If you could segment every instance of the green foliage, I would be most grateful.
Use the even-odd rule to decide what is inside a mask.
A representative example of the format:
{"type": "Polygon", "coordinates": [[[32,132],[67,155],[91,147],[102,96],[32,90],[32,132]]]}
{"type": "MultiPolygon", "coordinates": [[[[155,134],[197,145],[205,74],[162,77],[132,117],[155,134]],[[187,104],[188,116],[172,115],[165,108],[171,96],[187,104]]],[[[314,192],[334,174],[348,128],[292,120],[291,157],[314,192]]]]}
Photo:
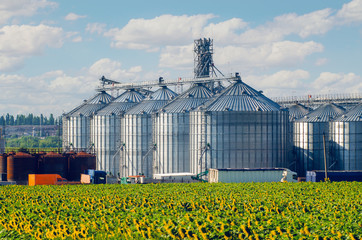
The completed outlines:
{"type": "Polygon", "coordinates": [[[49,136],[43,139],[41,139],[37,137],[27,136],[22,136],[24,137],[16,138],[8,138],[6,141],[6,147],[15,148],[57,148],[60,144],[61,146],[61,139],[57,136],[49,136]]]}
{"type": "Polygon", "coordinates": [[[43,116],[43,113],[39,116],[34,116],[33,114],[29,114],[26,116],[22,114],[14,116],[9,114],[0,117],[0,124],[1,126],[8,125],[16,125],[14,126],[23,125],[56,125],[59,123],[58,119],[55,119],[53,114],[50,114],[49,118],[43,116]]]}
{"type": "Polygon", "coordinates": [[[320,183],[275,183],[207,184],[203,183],[187,184],[112,185],[76,185],[54,186],[5,186],[0,188],[0,236],[33,239],[78,239],[82,238],[97,239],[362,239],[362,182],[338,182],[320,183]]]}

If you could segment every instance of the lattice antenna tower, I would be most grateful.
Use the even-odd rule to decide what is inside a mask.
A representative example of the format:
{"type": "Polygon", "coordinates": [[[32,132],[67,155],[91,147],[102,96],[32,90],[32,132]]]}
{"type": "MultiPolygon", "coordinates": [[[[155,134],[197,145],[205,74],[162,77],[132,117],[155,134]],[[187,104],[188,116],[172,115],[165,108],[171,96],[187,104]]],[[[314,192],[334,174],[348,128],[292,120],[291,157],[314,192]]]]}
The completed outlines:
{"type": "Polygon", "coordinates": [[[197,78],[213,77],[216,76],[217,78],[217,72],[224,76],[215,66],[213,60],[213,40],[209,38],[199,38],[201,39],[194,40],[194,77],[197,78]]]}

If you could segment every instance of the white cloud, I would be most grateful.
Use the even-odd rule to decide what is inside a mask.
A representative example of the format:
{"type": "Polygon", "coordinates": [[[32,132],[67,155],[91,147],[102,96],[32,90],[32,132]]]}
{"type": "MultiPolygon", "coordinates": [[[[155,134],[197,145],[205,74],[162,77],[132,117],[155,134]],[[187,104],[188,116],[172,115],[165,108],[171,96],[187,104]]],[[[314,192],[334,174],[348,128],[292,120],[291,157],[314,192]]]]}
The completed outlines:
{"type": "Polygon", "coordinates": [[[233,42],[239,37],[238,32],[242,29],[244,29],[247,25],[248,24],[241,19],[239,18],[232,18],[232,19],[222,22],[216,24],[212,23],[204,27],[203,34],[201,35],[205,36],[209,36],[213,39],[219,44],[229,44],[233,42]]]}
{"type": "Polygon", "coordinates": [[[10,19],[14,17],[25,16],[32,16],[36,14],[38,10],[44,8],[49,7],[53,7],[51,8],[57,7],[57,3],[48,1],[46,0],[15,0],[17,1],[11,0],[1,0],[0,3],[0,25],[5,23],[10,19]]]}
{"type": "Polygon", "coordinates": [[[74,21],[82,18],[86,18],[86,15],[78,15],[74,13],[69,13],[69,14],[65,16],[65,20],[72,21],[74,21]]]}
{"type": "Polygon", "coordinates": [[[312,86],[316,92],[321,94],[340,93],[362,93],[362,77],[357,75],[353,73],[339,73],[323,72],[312,84],[312,86]]]}
{"type": "Polygon", "coordinates": [[[249,70],[253,68],[258,68],[265,69],[278,66],[279,67],[292,66],[298,64],[308,56],[314,53],[323,51],[323,46],[312,41],[300,43],[299,42],[283,41],[281,42],[277,42],[261,45],[255,48],[247,47],[241,47],[229,46],[219,49],[218,54],[215,56],[214,61],[217,66],[228,65],[231,63],[234,66],[239,66],[240,69],[245,70],[249,70]]]}
{"type": "Polygon", "coordinates": [[[159,67],[180,68],[188,68],[193,65],[193,45],[188,45],[186,46],[168,46],[163,49],[160,56],[159,67]]]}
{"type": "Polygon", "coordinates": [[[87,32],[100,34],[104,32],[105,32],[106,24],[98,23],[90,23],[88,24],[87,25],[86,30],[87,32]]]}
{"type": "Polygon", "coordinates": [[[82,37],[80,36],[76,36],[78,37],[73,38],[72,42],[82,42],[82,37]]]}
{"type": "Polygon", "coordinates": [[[320,66],[325,65],[328,61],[328,59],[326,58],[319,58],[321,59],[317,59],[315,63],[316,66],[320,66]]]}
{"type": "Polygon", "coordinates": [[[336,15],[338,19],[336,20],[341,20],[343,24],[344,23],[357,22],[362,22],[362,0],[354,0],[350,2],[343,5],[342,9],[338,11],[337,15],[336,15]]]}
{"type": "Polygon", "coordinates": [[[142,71],[141,66],[134,66],[129,69],[122,69],[122,63],[108,59],[100,59],[93,64],[88,68],[84,69],[82,73],[70,75],[61,70],[48,72],[38,76],[31,77],[15,74],[12,75],[0,74],[0,88],[2,91],[0,95],[0,103],[1,101],[0,111],[7,113],[33,113],[38,114],[42,113],[46,115],[52,113],[59,116],[63,111],[68,112],[82,102],[83,99],[87,99],[95,94],[95,89],[99,83],[98,79],[103,75],[110,79],[123,82],[128,82],[131,80],[138,80],[138,76],[142,71]]]}
{"type": "Polygon", "coordinates": [[[293,34],[304,38],[308,37],[312,35],[318,35],[323,34],[330,30],[334,24],[332,16],[331,18],[332,10],[330,9],[325,9],[317,11],[311,13],[299,16],[294,13],[287,14],[275,17],[273,21],[257,27],[253,29],[248,30],[241,34],[238,40],[241,44],[245,44],[256,45],[271,42],[281,41],[286,37],[293,34]]]}
{"type": "Polygon", "coordinates": [[[51,27],[44,25],[33,26],[25,25],[12,25],[0,28],[0,62],[3,64],[0,64],[0,70],[5,71],[12,70],[20,66],[25,58],[28,57],[42,54],[42,53],[46,47],[58,48],[62,46],[63,42],[63,29],[55,27],[51,27]]]}
{"type": "Polygon", "coordinates": [[[340,73],[324,72],[319,75],[315,80],[311,79],[309,72],[300,69],[293,71],[280,71],[270,75],[249,75],[242,78],[247,84],[256,89],[263,91],[266,96],[274,98],[278,97],[301,96],[309,94],[315,95],[326,94],[345,94],[362,93],[362,76],[359,76],[353,73],[340,73]]]}
{"type": "Polygon", "coordinates": [[[94,63],[89,69],[89,74],[94,77],[100,78],[103,75],[110,79],[118,81],[127,81],[137,79],[139,78],[138,74],[142,69],[138,66],[133,67],[127,70],[128,69],[122,69],[121,67],[121,63],[117,61],[114,61],[108,58],[103,58],[94,63]]]}
{"type": "Polygon", "coordinates": [[[184,15],[180,16],[166,15],[162,15],[152,19],[131,19],[126,26],[125,25],[122,29],[116,28],[111,29],[104,35],[113,39],[112,46],[118,48],[147,49],[167,45],[181,45],[192,41],[200,36],[205,25],[209,19],[214,18],[214,15],[209,14],[205,15],[198,15],[190,16],[184,15]]]}
{"type": "Polygon", "coordinates": [[[299,69],[300,70],[290,71],[283,70],[270,75],[251,75],[245,76],[244,81],[255,89],[262,90],[266,96],[272,97],[279,96],[289,96],[293,93],[294,95],[297,92],[303,92],[306,85],[304,80],[309,80],[310,76],[309,72],[299,69]]]}

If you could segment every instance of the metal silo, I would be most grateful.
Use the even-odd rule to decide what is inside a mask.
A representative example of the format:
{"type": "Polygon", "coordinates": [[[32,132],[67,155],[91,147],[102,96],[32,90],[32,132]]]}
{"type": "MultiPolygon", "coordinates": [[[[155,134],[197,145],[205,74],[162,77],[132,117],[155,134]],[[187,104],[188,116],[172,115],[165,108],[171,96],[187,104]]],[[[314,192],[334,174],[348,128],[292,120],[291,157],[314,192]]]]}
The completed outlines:
{"type": "Polygon", "coordinates": [[[191,173],[198,174],[210,168],[257,168],[280,167],[288,167],[287,157],[288,145],[288,129],[289,125],[288,116],[288,111],[282,110],[279,105],[244,83],[238,79],[234,84],[230,85],[221,95],[214,99],[209,101],[205,105],[190,113],[190,143],[191,173]]]}
{"type": "Polygon", "coordinates": [[[92,147],[90,143],[90,120],[92,115],[100,109],[104,107],[113,100],[113,97],[106,93],[107,92],[102,91],[79,106],[63,116],[63,148],[82,149],[84,150],[92,147]]]}
{"type": "Polygon", "coordinates": [[[301,104],[297,103],[296,103],[288,107],[289,115],[289,119],[291,122],[299,119],[303,117],[309,113],[310,111],[310,109],[301,104]]]}
{"type": "Polygon", "coordinates": [[[175,98],[178,95],[165,86],[164,86],[145,99],[144,101],[127,111],[122,120],[122,135],[121,139],[123,145],[121,151],[121,176],[128,176],[142,174],[149,177],[152,177],[152,168],[153,152],[155,148],[152,136],[152,115],[156,112],[171,100],[175,98]]]}
{"type": "Polygon", "coordinates": [[[154,137],[154,141],[156,149],[154,152],[154,161],[153,172],[154,174],[169,173],[190,172],[189,143],[189,124],[190,116],[189,112],[204,103],[212,97],[212,93],[208,88],[201,84],[197,84],[191,88],[161,109],[158,113],[155,114],[153,129],[154,137]]]}
{"type": "Polygon", "coordinates": [[[144,99],[144,95],[133,89],[129,89],[123,93],[108,105],[95,114],[91,122],[91,140],[94,145],[97,157],[97,169],[105,171],[110,174],[117,176],[119,169],[119,157],[116,156],[117,151],[121,145],[121,119],[126,111],[140,102],[144,99]]]}
{"type": "Polygon", "coordinates": [[[328,103],[321,106],[315,110],[294,122],[294,151],[296,155],[298,170],[298,175],[305,176],[307,170],[324,170],[324,149],[326,153],[327,166],[331,166],[330,155],[329,132],[329,122],[334,118],[344,113],[345,109],[332,103],[328,103]],[[325,140],[325,149],[324,146],[323,135],[325,140]]]}
{"type": "Polygon", "coordinates": [[[290,149],[290,156],[289,154],[290,159],[294,159],[292,161],[293,164],[290,168],[291,170],[296,171],[298,170],[297,162],[296,153],[294,150],[294,145],[293,147],[294,139],[295,135],[293,133],[295,121],[303,117],[309,113],[310,109],[299,103],[296,103],[288,107],[289,115],[289,119],[290,123],[289,128],[289,137],[290,145],[289,143],[290,149]]]}
{"type": "Polygon", "coordinates": [[[330,124],[331,131],[330,135],[332,147],[332,164],[333,169],[338,170],[362,170],[362,104],[359,104],[354,108],[347,113],[334,119],[330,124]]]}

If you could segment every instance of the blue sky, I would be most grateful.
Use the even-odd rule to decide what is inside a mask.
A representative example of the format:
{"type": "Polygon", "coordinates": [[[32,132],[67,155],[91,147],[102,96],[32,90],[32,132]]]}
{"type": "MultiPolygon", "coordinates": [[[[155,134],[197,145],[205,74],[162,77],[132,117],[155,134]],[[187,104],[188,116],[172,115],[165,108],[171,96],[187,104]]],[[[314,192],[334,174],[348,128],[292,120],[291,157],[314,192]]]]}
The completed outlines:
{"type": "Polygon", "coordinates": [[[238,71],[245,82],[270,97],[316,94],[362,93],[362,72],[361,64],[362,42],[362,0],[342,1],[301,1],[279,0],[275,1],[249,0],[217,1],[160,1],[123,1],[109,0],[102,1],[88,0],[66,1],[36,0],[0,0],[0,115],[8,113],[15,114],[39,113],[59,115],[70,110],[86,99],[94,95],[99,78],[104,75],[108,78],[122,82],[156,80],[160,75],[167,79],[174,79],[193,76],[193,40],[202,37],[214,38],[214,63],[225,75],[238,71]]]}

